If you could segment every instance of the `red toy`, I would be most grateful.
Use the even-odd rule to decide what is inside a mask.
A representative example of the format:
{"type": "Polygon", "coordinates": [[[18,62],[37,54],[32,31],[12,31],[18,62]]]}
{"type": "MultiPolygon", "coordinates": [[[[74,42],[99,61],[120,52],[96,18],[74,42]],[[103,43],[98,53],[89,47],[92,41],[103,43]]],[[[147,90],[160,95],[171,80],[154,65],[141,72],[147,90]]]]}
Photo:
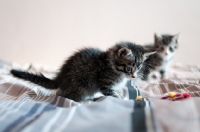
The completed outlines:
{"type": "Polygon", "coordinates": [[[191,97],[192,96],[188,93],[181,93],[169,92],[168,94],[161,98],[162,99],[169,99],[173,101],[184,99],[191,97]]]}
{"type": "MultiPolygon", "coordinates": [[[[157,99],[161,99],[166,100],[166,99],[174,101],[180,100],[188,98],[189,98],[192,96],[188,93],[180,93],[170,92],[168,93],[162,97],[157,99]]],[[[136,99],[137,101],[141,101],[142,100],[142,96],[137,96],[136,99]]]]}

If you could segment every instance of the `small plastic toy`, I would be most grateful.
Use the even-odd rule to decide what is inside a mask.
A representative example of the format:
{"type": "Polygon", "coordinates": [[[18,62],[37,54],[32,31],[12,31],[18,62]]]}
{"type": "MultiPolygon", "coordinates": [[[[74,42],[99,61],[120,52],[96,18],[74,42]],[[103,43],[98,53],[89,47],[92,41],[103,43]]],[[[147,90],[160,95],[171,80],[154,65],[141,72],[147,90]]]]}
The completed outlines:
{"type": "MultiPolygon", "coordinates": [[[[188,93],[182,93],[168,92],[168,93],[163,96],[164,97],[158,98],[156,99],[161,99],[166,100],[167,99],[173,101],[181,100],[184,99],[189,98],[192,96],[188,93]]],[[[142,96],[137,96],[136,99],[137,101],[141,101],[142,100],[142,96]]]]}
{"type": "Polygon", "coordinates": [[[142,100],[142,96],[137,96],[136,99],[137,101],[141,101],[142,100]]]}
{"type": "Polygon", "coordinates": [[[181,93],[169,92],[169,93],[161,98],[162,99],[168,99],[174,101],[184,99],[191,97],[192,96],[188,93],[181,93]]]}

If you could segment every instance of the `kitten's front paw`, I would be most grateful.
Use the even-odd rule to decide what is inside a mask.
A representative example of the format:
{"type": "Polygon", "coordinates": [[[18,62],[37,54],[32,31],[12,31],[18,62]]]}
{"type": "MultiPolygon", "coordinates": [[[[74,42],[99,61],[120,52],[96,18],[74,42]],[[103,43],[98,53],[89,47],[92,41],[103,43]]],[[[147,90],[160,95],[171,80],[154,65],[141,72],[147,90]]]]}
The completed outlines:
{"type": "Polygon", "coordinates": [[[166,73],[161,75],[161,79],[167,79],[168,77],[168,75],[166,73]]]}
{"type": "Polygon", "coordinates": [[[166,70],[162,70],[160,71],[161,79],[167,79],[168,77],[166,70]]]}
{"type": "Polygon", "coordinates": [[[124,97],[123,93],[120,91],[115,90],[114,93],[114,95],[113,96],[117,98],[123,99],[124,97]]]}

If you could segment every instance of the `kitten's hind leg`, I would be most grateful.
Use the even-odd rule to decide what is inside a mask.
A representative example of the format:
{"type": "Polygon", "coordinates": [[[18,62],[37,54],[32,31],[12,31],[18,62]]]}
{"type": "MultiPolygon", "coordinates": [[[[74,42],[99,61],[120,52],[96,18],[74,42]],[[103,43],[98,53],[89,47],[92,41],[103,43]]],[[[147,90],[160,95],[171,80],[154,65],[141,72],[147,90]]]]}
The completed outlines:
{"type": "Polygon", "coordinates": [[[166,77],[166,71],[164,70],[160,70],[161,78],[161,79],[165,79],[166,77]]]}
{"type": "Polygon", "coordinates": [[[82,101],[83,99],[82,100],[82,95],[75,92],[73,92],[69,94],[65,96],[65,97],[75,101],[78,102],[82,101]]]}
{"type": "Polygon", "coordinates": [[[57,96],[61,96],[75,101],[78,102],[82,100],[80,92],[77,91],[79,90],[75,91],[76,90],[67,93],[66,91],[62,89],[58,89],[56,93],[57,96]]]}

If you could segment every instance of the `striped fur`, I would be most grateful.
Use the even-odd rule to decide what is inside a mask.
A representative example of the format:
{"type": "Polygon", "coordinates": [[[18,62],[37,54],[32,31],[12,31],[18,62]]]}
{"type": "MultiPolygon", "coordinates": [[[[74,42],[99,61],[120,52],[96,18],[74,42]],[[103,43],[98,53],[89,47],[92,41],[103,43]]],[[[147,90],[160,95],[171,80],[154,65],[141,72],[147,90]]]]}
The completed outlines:
{"type": "Polygon", "coordinates": [[[11,70],[11,73],[15,76],[34,83],[44,87],[48,89],[58,89],[56,94],[77,101],[84,100],[91,97],[97,92],[101,92],[107,96],[111,96],[120,98],[122,97],[114,92],[114,88],[121,87],[122,84],[125,84],[123,80],[126,78],[130,79],[132,78],[136,78],[139,71],[142,67],[145,58],[150,55],[149,51],[144,50],[143,46],[136,45],[132,43],[126,42],[122,42],[115,45],[110,48],[106,51],[102,51],[98,49],[92,48],[85,48],[75,53],[65,61],[65,63],[61,66],[60,71],[56,76],[56,77],[51,80],[45,77],[41,74],[34,74],[27,72],[16,70],[11,70]]]}

